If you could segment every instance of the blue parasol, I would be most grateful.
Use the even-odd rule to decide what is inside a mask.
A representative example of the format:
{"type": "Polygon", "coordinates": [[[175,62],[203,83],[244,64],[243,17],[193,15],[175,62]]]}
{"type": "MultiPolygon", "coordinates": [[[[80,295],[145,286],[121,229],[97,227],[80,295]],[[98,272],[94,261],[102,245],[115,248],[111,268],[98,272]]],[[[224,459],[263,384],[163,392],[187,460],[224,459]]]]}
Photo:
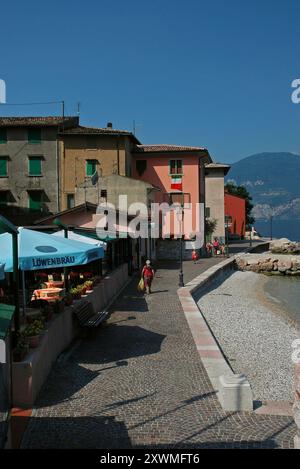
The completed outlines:
{"type": "MultiPolygon", "coordinates": [[[[58,237],[21,227],[19,230],[18,240],[19,256],[19,270],[26,271],[59,268],[86,264],[98,259],[103,258],[104,252],[102,247],[97,247],[73,240],[58,237]]],[[[10,233],[5,233],[0,235],[0,264],[5,264],[5,272],[13,272],[13,267],[12,242],[10,233]]]]}

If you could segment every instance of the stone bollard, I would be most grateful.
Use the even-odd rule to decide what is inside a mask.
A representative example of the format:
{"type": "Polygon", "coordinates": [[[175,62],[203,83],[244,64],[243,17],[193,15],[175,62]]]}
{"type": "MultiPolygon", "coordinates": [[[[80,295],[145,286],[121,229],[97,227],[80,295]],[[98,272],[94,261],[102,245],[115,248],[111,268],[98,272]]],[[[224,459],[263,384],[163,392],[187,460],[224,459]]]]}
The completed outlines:
{"type": "Polygon", "coordinates": [[[223,409],[227,411],[253,411],[253,397],[251,387],[245,375],[241,374],[234,374],[230,375],[224,375],[220,376],[219,381],[219,398],[223,409]]]}
{"type": "Polygon", "coordinates": [[[296,449],[300,449],[300,363],[295,364],[295,399],[293,407],[294,417],[295,422],[297,427],[297,432],[294,438],[294,448],[296,449]]]}

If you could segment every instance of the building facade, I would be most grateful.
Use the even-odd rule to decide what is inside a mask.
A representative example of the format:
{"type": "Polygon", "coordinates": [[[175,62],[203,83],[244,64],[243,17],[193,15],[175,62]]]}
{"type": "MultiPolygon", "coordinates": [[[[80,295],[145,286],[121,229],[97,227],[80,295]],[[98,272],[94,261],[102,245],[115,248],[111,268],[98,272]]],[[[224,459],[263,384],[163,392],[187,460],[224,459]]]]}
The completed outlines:
{"type": "Polygon", "coordinates": [[[60,189],[61,209],[65,210],[85,201],[93,201],[97,203],[99,197],[104,199],[106,196],[105,189],[101,187],[101,183],[102,179],[112,175],[117,175],[127,177],[131,177],[131,156],[134,146],[139,143],[135,136],[130,132],[112,129],[112,123],[108,123],[106,128],[94,128],[79,126],[68,129],[60,133],[60,172],[61,176],[60,181],[60,189]],[[84,201],[81,195],[85,196],[85,192],[89,194],[84,201]],[[93,178],[97,179],[96,183],[93,178]]]}
{"type": "Polygon", "coordinates": [[[0,117],[0,204],[3,205],[23,207],[33,211],[53,212],[58,211],[60,206],[59,195],[59,160],[58,133],[62,130],[78,125],[78,117],[0,117]]]}
{"type": "Polygon", "coordinates": [[[185,203],[182,220],[176,220],[176,214],[174,209],[163,215],[162,223],[163,229],[157,242],[158,258],[178,258],[180,233],[184,234],[184,245],[183,254],[185,258],[189,258],[194,247],[193,240],[196,234],[200,234],[203,245],[204,239],[205,188],[205,165],[212,161],[206,148],[194,147],[187,147],[175,145],[137,145],[133,155],[133,176],[151,184],[161,190],[155,194],[155,203],[185,203]],[[178,233],[178,223],[180,227],[178,233]]]}
{"type": "Polygon", "coordinates": [[[234,238],[244,238],[245,234],[246,224],[246,200],[238,196],[230,194],[225,191],[225,216],[227,221],[228,227],[228,231],[229,237],[234,238]]]}
{"type": "Polygon", "coordinates": [[[228,172],[231,166],[219,163],[210,163],[205,166],[205,187],[206,211],[205,216],[207,220],[216,221],[216,227],[212,233],[207,234],[207,241],[211,241],[213,238],[217,237],[221,242],[225,242],[225,213],[224,190],[224,177],[228,172]]]}

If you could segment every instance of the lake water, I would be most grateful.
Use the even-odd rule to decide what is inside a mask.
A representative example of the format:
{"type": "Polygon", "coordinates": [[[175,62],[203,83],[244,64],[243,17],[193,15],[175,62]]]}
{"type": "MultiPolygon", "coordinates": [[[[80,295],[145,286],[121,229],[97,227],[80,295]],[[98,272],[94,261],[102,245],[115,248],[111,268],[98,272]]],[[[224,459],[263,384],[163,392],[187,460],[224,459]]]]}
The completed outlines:
{"type": "MultiPolygon", "coordinates": [[[[290,220],[278,220],[275,218],[273,218],[272,225],[272,230],[273,238],[287,238],[293,241],[300,241],[300,219],[290,220]]],[[[262,220],[257,220],[254,224],[255,229],[264,237],[270,237],[271,231],[271,226],[270,221],[262,220]]]]}
{"type": "Polygon", "coordinates": [[[287,276],[277,277],[272,277],[270,276],[264,286],[264,289],[267,296],[280,307],[281,306],[284,310],[288,312],[290,318],[296,321],[300,324],[300,277],[296,277],[292,278],[287,276]]]}

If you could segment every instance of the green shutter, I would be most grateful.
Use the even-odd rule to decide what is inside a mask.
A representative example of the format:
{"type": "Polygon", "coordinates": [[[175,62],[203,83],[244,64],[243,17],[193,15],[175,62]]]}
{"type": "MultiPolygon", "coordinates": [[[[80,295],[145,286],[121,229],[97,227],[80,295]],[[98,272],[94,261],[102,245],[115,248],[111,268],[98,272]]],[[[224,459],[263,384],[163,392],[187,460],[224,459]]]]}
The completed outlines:
{"type": "Polygon", "coordinates": [[[86,176],[91,176],[95,173],[96,169],[96,161],[94,160],[86,160],[86,176]]]}
{"type": "Polygon", "coordinates": [[[7,133],[6,129],[0,129],[0,144],[7,143],[7,133]]]}
{"type": "Polygon", "coordinates": [[[29,192],[29,208],[32,209],[37,210],[41,209],[42,205],[42,192],[40,191],[31,191],[33,192],[29,192]]]}
{"type": "Polygon", "coordinates": [[[7,158],[5,157],[0,157],[0,177],[4,177],[7,176],[7,158]]]}
{"type": "Polygon", "coordinates": [[[8,199],[8,191],[0,191],[0,205],[7,205],[8,199]]]}
{"type": "Polygon", "coordinates": [[[177,174],[182,174],[182,160],[177,160],[177,174]]]}
{"type": "Polygon", "coordinates": [[[33,129],[28,129],[28,142],[34,144],[41,143],[41,129],[31,128],[33,129]]]}
{"type": "Polygon", "coordinates": [[[32,176],[39,176],[42,174],[41,169],[41,157],[29,157],[29,175],[32,176]]]}
{"type": "Polygon", "coordinates": [[[176,160],[170,160],[170,174],[176,174],[176,160]]]}

